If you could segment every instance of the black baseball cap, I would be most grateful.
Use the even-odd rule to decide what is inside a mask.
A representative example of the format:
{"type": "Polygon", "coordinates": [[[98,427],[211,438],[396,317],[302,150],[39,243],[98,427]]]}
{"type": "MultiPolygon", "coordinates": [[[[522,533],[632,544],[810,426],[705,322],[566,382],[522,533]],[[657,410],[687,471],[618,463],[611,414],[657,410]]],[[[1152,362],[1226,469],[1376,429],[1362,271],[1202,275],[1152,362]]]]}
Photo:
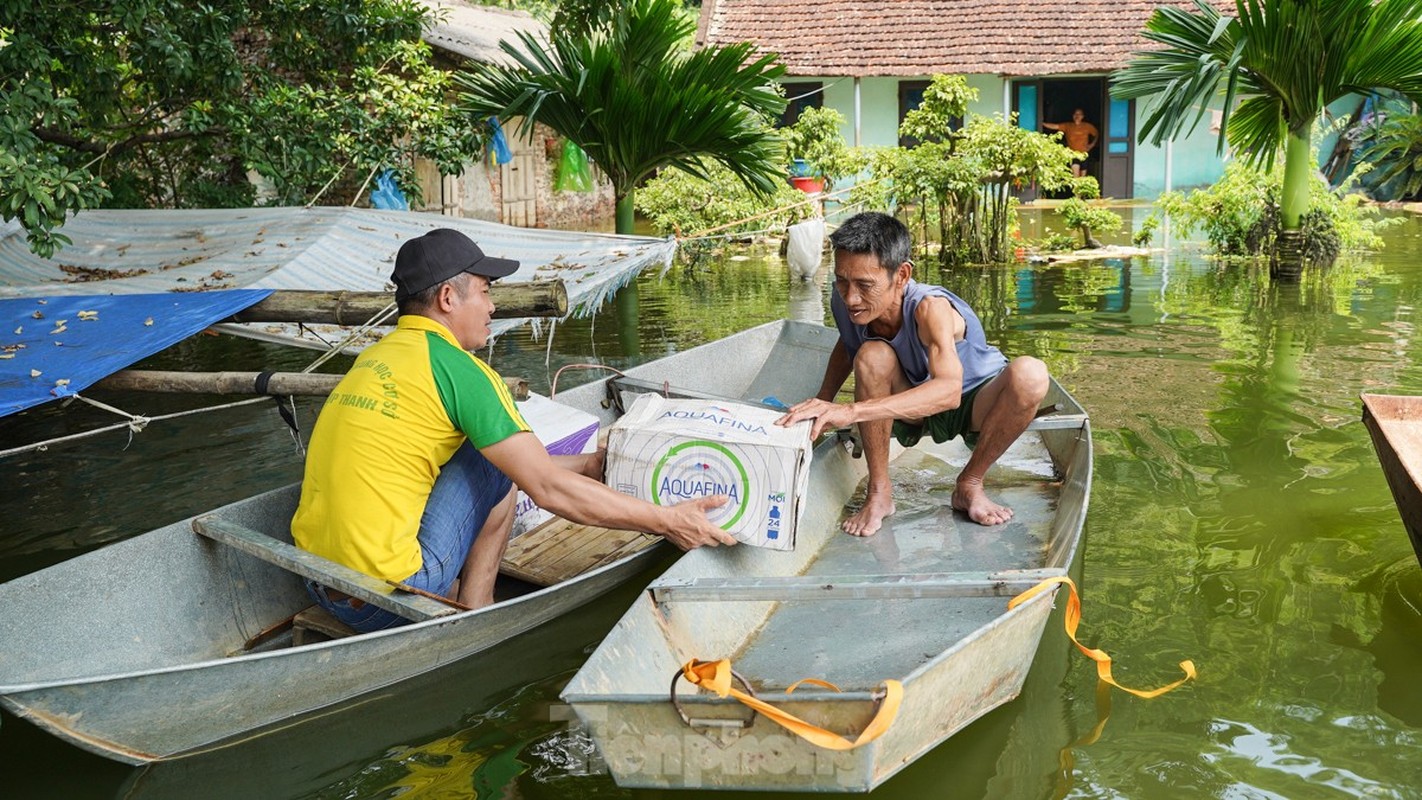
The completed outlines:
{"type": "Polygon", "coordinates": [[[453,229],[440,228],[406,241],[398,251],[391,279],[395,285],[397,303],[464,272],[484,276],[492,280],[507,276],[518,269],[519,261],[487,256],[477,244],[463,233],[453,229]]]}

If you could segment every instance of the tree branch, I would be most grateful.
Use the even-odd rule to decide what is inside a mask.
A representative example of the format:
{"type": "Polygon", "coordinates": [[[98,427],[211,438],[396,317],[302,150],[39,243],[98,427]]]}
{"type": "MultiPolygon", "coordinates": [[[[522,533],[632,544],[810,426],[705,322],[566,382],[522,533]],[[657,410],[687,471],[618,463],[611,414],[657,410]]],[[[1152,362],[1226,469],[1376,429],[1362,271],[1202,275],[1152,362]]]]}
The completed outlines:
{"type": "Polygon", "coordinates": [[[109,143],[98,142],[73,136],[69,134],[42,127],[33,127],[31,132],[42,141],[66,147],[82,152],[112,155],[146,144],[162,143],[217,134],[217,129],[200,131],[176,130],[139,134],[117,142],[109,143]]]}

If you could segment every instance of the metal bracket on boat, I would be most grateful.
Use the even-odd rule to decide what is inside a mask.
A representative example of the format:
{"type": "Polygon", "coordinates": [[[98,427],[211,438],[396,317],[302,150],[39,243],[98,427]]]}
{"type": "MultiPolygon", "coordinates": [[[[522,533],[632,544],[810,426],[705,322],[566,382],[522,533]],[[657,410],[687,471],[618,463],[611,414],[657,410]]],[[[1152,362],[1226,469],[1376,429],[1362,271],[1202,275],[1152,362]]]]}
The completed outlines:
{"type": "MultiPolygon", "coordinates": [[[[739,736],[740,732],[751,727],[759,713],[750,708],[750,716],[744,719],[692,718],[678,700],[677,685],[682,676],[682,671],[679,667],[672,676],[669,692],[670,701],[677,713],[686,725],[694,729],[703,729],[702,733],[710,737],[713,733],[719,736],[721,746],[726,745],[739,736]]],[[[754,689],[744,677],[732,668],[731,677],[742,686],[746,694],[756,697],[754,689]]]]}
{"type": "Polygon", "coordinates": [[[857,459],[863,457],[863,445],[856,428],[852,427],[847,427],[834,430],[834,434],[837,442],[843,444],[847,443],[851,450],[851,456],[857,459]]]}

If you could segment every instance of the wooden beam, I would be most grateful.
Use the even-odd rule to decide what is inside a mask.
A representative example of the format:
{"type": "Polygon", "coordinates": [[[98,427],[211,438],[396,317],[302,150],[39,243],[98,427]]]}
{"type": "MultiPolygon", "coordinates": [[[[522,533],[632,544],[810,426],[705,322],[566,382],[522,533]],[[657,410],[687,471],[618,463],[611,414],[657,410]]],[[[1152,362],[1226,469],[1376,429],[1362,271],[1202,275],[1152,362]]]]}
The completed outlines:
{"type": "MultiPolygon", "coordinates": [[[[270,373],[265,392],[258,392],[256,388],[257,372],[199,372],[144,370],[122,370],[96,383],[94,387],[106,390],[147,391],[163,393],[262,394],[273,396],[328,396],[344,375],[338,374],[277,372],[270,373]]],[[[527,380],[520,377],[503,377],[504,381],[516,401],[526,400],[530,394],[527,380]]]]}
{"type": "MultiPolygon", "coordinates": [[[[277,290],[262,301],[222,321],[251,323],[266,322],[298,322],[314,324],[363,325],[378,315],[394,302],[393,293],[381,292],[277,290]]],[[[566,288],[561,280],[505,284],[496,281],[490,289],[495,306],[494,319],[535,317],[561,317],[567,314],[569,301],[566,288]]]]}
{"type": "MultiPolygon", "coordinates": [[[[96,388],[107,390],[144,391],[172,393],[256,394],[255,383],[258,372],[200,372],[141,370],[122,370],[94,384],[96,388]]],[[[306,373],[283,373],[271,374],[265,394],[276,396],[296,395],[305,396],[327,396],[343,376],[338,374],[306,373]]]]}
{"type": "Polygon", "coordinates": [[[294,573],[411,620],[420,621],[458,613],[455,609],[434,600],[400,591],[381,580],[328,560],[261,533],[213,515],[205,515],[192,520],[192,528],[196,533],[294,573]]]}

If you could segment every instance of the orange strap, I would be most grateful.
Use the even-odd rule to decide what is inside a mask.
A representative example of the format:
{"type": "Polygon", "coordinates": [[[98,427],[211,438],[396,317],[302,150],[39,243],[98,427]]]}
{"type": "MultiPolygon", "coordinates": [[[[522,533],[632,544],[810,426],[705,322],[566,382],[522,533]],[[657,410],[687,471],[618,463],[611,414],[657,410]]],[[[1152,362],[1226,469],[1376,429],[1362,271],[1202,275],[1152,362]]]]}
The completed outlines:
{"type": "MultiPolygon", "coordinates": [[[[868,743],[882,735],[894,720],[902,699],[903,690],[900,681],[888,680],[884,682],[886,693],[876,715],[853,742],[836,734],[807,722],[731,686],[731,668],[729,660],[703,662],[693,659],[683,666],[682,674],[689,682],[705,688],[724,698],[729,696],[760,713],[795,734],[820,747],[838,751],[847,751],[868,743]]],[[[799,681],[787,688],[787,695],[802,684],[809,683],[837,691],[841,690],[836,685],[817,679],[812,678],[799,681]]]]}
{"type": "Polygon", "coordinates": [[[1076,635],[1081,618],[1081,603],[1074,583],[1069,577],[1061,576],[1047,579],[1013,598],[1008,605],[1009,610],[1058,584],[1065,584],[1070,591],[1065,613],[1064,625],[1067,635],[1083,654],[1097,662],[1097,669],[1100,680],[1138,697],[1149,699],[1163,694],[1196,677],[1196,669],[1193,661],[1186,660],[1179,663],[1186,676],[1166,686],[1147,691],[1137,690],[1122,686],[1113,679],[1111,672],[1111,657],[1103,651],[1086,647],[1079,642],[1076,635]]]}

